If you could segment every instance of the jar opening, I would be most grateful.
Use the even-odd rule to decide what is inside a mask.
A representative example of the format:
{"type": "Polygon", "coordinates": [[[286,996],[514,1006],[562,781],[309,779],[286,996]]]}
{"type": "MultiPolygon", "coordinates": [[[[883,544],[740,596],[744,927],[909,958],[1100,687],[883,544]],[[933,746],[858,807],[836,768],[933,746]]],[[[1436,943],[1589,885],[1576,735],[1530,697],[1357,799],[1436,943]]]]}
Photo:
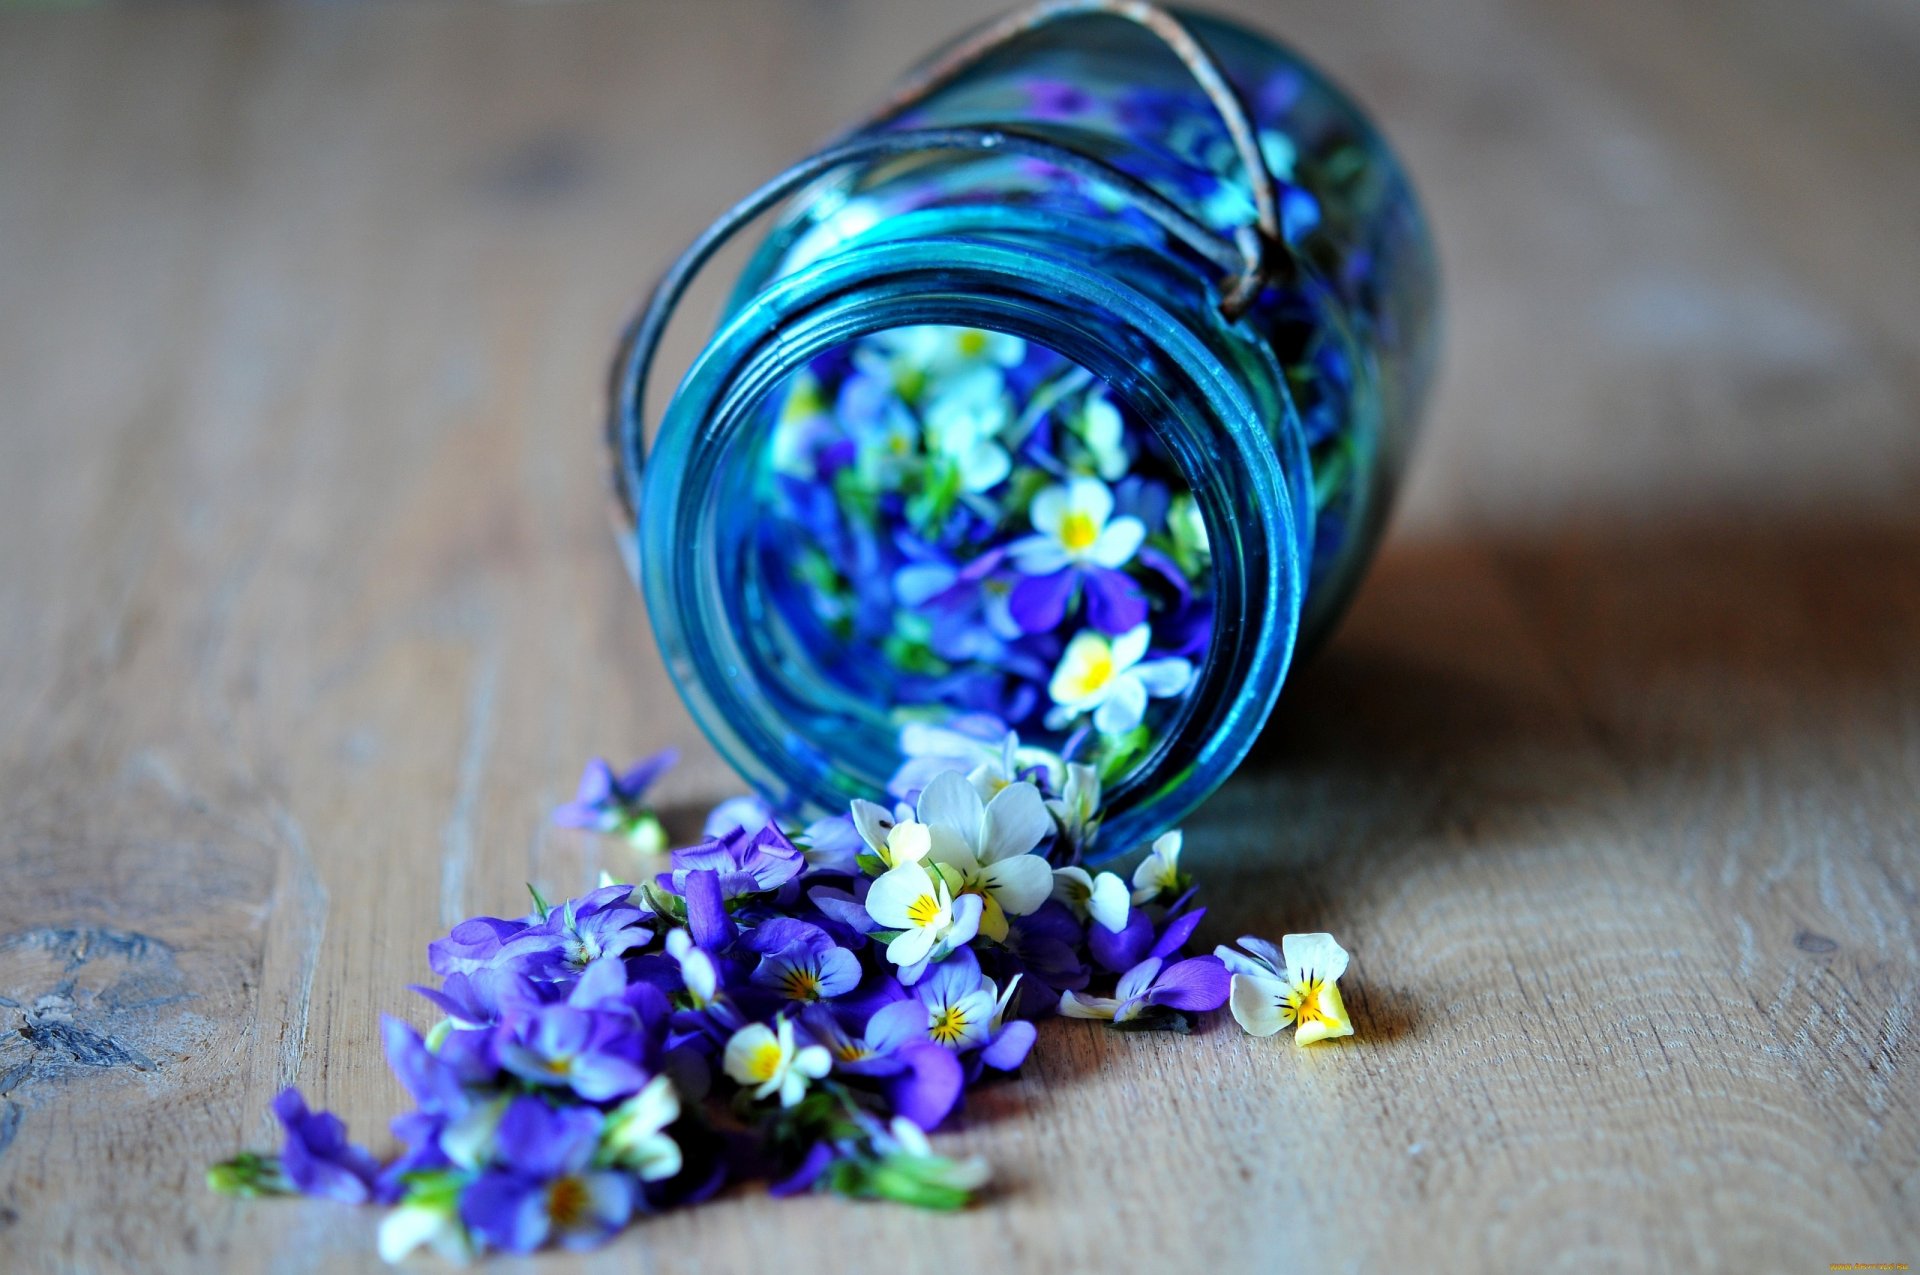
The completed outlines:
{"type": "Polygon", "coordinates": [[[752,480],[753,574],[768,603],[756,640],[795,700],[863,702],[904,740],[907,753],[945,761],[998,747],[1011,729],[1027,747],[1022,759],[1058,771],[1062,759],[1092,765],[1108,785],[1124,781],[1179,718],[1213,634],[1213,588],[1208,536],[1197,502],[1156,433],[1094,373],[1046,345],[1002,331],[950,325],[915,325],[875,331],[818,354],[767,397],[760,471],[752,480]]]}
{"type": "Polygon", "coordinates": [[[817,812],[911,782],[910,753],[949,764],[995,752],[1006,728],[1082,760],[1111,757],[1103,848],[1117,851],[1170,825],[1212,790],[1250,746],[1278,691],[1296,635],[1310,532],[1293,515],[1298,478],[1231,367],[1181,319],[1102,272],[1046,260],[1018,247],[971,241],[964,250],[932,238],[894,241],[840,253],[768,283],[726,322],[683,381],[660,427],[641,500],[642,583],[667,664],[700,724],[738,770],[778,807],[817,812]],[[1028,642],[1022,690],[946,645],[995,637],[991,617],[1031,578],[1028,642]],[[1071,647],[1093,623],[1085,562],[1115,561],[1118,629],[1137,585],[1147,613],[1132,627],[1071,647]],[[999,516],[961,555],[931,553],[951,531],[989,522],[979,505],[999,516]],[[927,608],[977,603],[972,627],[936,629],[927,608]],[[1048,464],[1021,450],[1019,426],[1048,429],[1048,464]],[[1128,752],[1098,742],[1101,707],[1114,701],[1105,721],[1128,752]],[[1101,450],[1128,461],[1111,482],[1099,474],[1101,450]]]}

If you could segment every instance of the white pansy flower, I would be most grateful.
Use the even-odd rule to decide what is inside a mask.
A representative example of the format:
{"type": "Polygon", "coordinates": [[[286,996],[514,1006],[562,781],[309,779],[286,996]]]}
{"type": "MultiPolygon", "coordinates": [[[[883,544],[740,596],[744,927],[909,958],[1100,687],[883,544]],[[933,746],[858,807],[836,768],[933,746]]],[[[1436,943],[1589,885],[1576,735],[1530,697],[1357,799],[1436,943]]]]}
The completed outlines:
{"type": "Polygon", "coordinates": [[[1179,867],[1179,859],[1183,844],[1183,833],[1177,828],[1164,834],[1153,842],[1149,854],[1137,866],[1132,876],[1132,903],[1146,903],[1165,893],[1176,893],[1185,882],[1179,867]]]}
{"type": "Polygon", "coordinates": [[[693,942],[690,932],[683,928],[675,928],[666,935],[665,946],[667,954],[678,966],[687,995],[694,1009],[703,1009],[714,1003],[718,994],[717,970],[709,954],[693,942]]]}
{"type": "Polygon", "coordinates": [[[997,369],[1015,367],[1026,357],[1026,342],[1020,338],[991,330],[943,325],[918,325],[879,331],[861,343],[855,354],[855,362],[865,373],[885,375],[902,398],[912,402],[943,381],[976,368],[997,369]]]}
{"type": "Polygon", "coordinates": [[[1250,1035],[1271,1036],[1290,1024],[1296,1027],[1296,1044],[1303,1046],[1324,1039],[1353,1035],[1354,1030],[1336,983],[1347,969],[1349,955],[1328,933],[1284,935],[1279,952],[1266,941],[1248,935],[1238,940],[1244,952],[1221,945],[1215,953],[1232,973],[1229,1002],[1233,1017],[1250,1035]]]}
{"type": "Polygon", "coordinates": [[[470,1264],[478,1254],[471,1235],[459,1214],[457,1193],[449,1192],[443,1196],[403,1203],[390,1210],[379,1226],[377,1240],[378,1250],[382,1260],[397,1265],[421,1246],[430,1246],[442,1259],[457,1265],[470,1264]]]}
{"type": "Polygon", "coordinates": [[[1141,724],[1149,698],[1173,697],[1186,690],[1193,676],[1189,661],[1174,656],[1142,663],[1150,638],[1149,626],[1142,624],[1112,640],[1090,630],[1077,634],[1067,646],[1048,686],[1056,708],[1048,714],[1047,725],[1058,730],[1086,712],[1092,712],[1094,728],[1106,734],[1122,734],[1141,724]]]}
{"type": "Polygon", "coordinates": [[[944,877],[937,877],[918,861],[900,863],[873,881],[865,902],[867,912],[880,927],[897,932],[886,948],[887,959],[896,965],[912,966],[934,957],[943,948],[948,950],[971,939],[978,928],[981,902],[977,897],[966,900],[967,908],[957,908],[950,888],[944,877]]]}
{"type": "Polygon", "coordinates": [[[851,814],[856,828],[867,845],[889,868],[924,859],[930,847],[930,834],[925,826],[910,817],[911,813],[903,806],[900,811],[892,814],[876,803],[862,799],[854,799],[851,803],[851,814]]]}
{"type": "Polygon", "coordinates": [[[1008,548],[1021,571],[1030,575],[1049,575],[1075,564],[1117,569],[1132,559],[1146,537],[1145,524],[1131,515],[1112,517],[1114,499],[1106,484],[1096,478],[1083,476],[1044,489],[1033,498],[1028,514],[1036,533],[1013,541],[1008,548]]]}
{"type": "Polygon", "coordinates": [[[1124,444],[1123,417],[1101,387],[1093,390],[1081,398],[1076,408],[1066,414],[1064,422],[1086,448],[1099,477],[1113,483],[1127,474],[1131,461],[1124,444]]]}
{"type": "Polygon", "coordinates": [[[1096,840],[1099,821],[1102,786],[1098,773],[1093,767],[1080,763],[1066,765],[1066,780],[1060,790],[1061,796],[1048,800],[1047,807],[1057,826],[1064,846],[1083,856],[1096,840]]]}
{"type": "Polygon", "coordinates": [[[755,1099],[764,1099],[777,1094],[783,1107],[790,1107],[799,1102],[812,1080],[825,1077],[831,1069],[831,1056],[825,1048],[816,1044],[797,1046],[793,1022],[782,1017],[775,1030],[762,1023],[752,1023],[732,1034],[724,1050],[723,1061],[725,1073],[744,1088],[750,1088],[755,1099]]]}
{"type": "Polygon", "coordinates": [[[603,1163],[628,1170],[644,1181],[661,1181],[679,1174],[683,1160],[680,1148],[664,1131],[679,1118],[681,1110],[678,1095],[669,1077],[656,1075],[646,1086],[608,1113],[601,1133],[600,1156],[603,1163]]]}
{"type": "Polygon", "coordinates": [[[1054,869],[1053,897],[1065,904],[1078,916],[1092,919],[1110,931],[1117,933],[1126,927],[1131,911],[1131,898],[1126,883],[1113,872],[1102,872],[1096,877],[1077,865],[1054,869]]]}
{"type": "Polygon", "coordinates": [[[966,776],[984,800],[989,800],[1006,787],[1020,780],[1023,774],[1036,768],[1040,770],[1048,787],[1056,784],[1065,765],[1058,754],[1042,748],[1020,744],[1017,732],[1008,732],[999,751],[973,768],[966,776]]]}
{"type": "Polygon", "coordinates": [[[962,489],[971,493],[985,492],[1007,478],[1012,468],[1011,456],[997,439],[1012,419],[1001,375],[995,367],[978,367],[940,383],[929,395],[922,409],[929,454],[947,458],[958,472],[962,489]]]}
{"type": "Polygon", "coordinates": [[[1050,895],[1053,875],[1045,858],[1031,853],[1054,828],[1037,786],[1025,781],[1007,784],[987,802],[970,781],[955,770],[934,777],[919,797],[917,814],[932,836],[928,858],[941,868],[943,878],[954,879],[957,892],[980,894],[984,899],[979,931],[996,942],[1006,939],[1008,915],[1026,915],[1038,909],[1050,895]]]}

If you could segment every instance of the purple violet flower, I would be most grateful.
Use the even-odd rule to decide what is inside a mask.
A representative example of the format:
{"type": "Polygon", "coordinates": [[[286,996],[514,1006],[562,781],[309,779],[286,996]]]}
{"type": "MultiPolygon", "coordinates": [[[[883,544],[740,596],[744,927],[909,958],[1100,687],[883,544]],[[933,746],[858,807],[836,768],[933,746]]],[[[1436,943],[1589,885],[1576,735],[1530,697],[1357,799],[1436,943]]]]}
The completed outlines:
{"type": "Polygon", "coordinates": [[[301,1194],[352,1204],[366,1203],[374,1197],[379,1166],[368,1151],[347,1141],[345,1124],[330,1111],[310,1111],[299,1089],[289,1088],[275,1098],[271,1108],[286,1132],[280,1161],[286,1177],[301,1194]]]}
{"type": "Polygon", "coordinates": [[[810,1038],[829,1050],[836,1073],[878,1078],[894,1111],[927,1131],[938,1126],[958,1103],[965,1083],[965,1073],[954,1051],[925,1039],[901,1035],[891,1038],[855,1037],[845,1028],[834,1008],[819,1003],[802,1009],[799,1022],[810,1038]]]}
{"type": "Polygon", "coordinates": [[[503,1068],[534,1085],[566,1088],[591,1102],[604,1102],[638,1092],[651,1077],[642,1064],[644,1045],[632,1016],[552,1004],[539,1009],[504,1030],[496,1048],[503,1068]]]}
{"type": "Polygon", "coordinates": [[[1036,532],[1013,542],[1008,548],[1019,570],[1027,576],[1014,589],[1008,604],[1013,618],[1026,633],[1050,633],[1064,621],[1072,599],[1084,583],[1090,624],[1098,631],[1116,637],[1146,621],[1148,604],[1143,590],[1121,568],[1136,556],[1147,532],[1139,518],[1129,515],[1113,516],[1114,495],[1100,479],[1082,476],[1062,485],[1047,488],[1034,497],[1029,514],[1036,532]]]}
{"type": "Polygon", "coordinates": [[[460,1217],[476,1236],[495,1248],[516,1253],[532,1252],[551,1240],[569,1249],[595,1248],[627,1223],[636,1207],[636,1180],[623,1172],[591,1169],[602,1126],[602,1114],[588,1106],[553,1108],[538,1097],[524,1096],[512,1099],[499,1120],[494,1151],[496,1167],[481,1174],[461,1193],[460,1217]]]}
{"type": "Polygon", "coordinates": [[[552,908],[538,924],[529,926],[501,946],[496,958],[505,966],[532,977],[554,980],[571,978],[604,955],[617,955],[649,941],[653,932],[642,923],[649,915],[629,903],[632,887],[616,883],[552,908]]]}
{"type": "Polygon", "coordinates": [[[584,829],[608,834],[621,833],[645,849],[660,850],[664,837],[657,821],[644,804],[645,793],[679,758],[676,750],[669,748],[641,761],[622,774],[616,774],[602,758],[593,758],[584,769],[574,800],[555,809],[551,819],[557,826],[584,829]]]}
{"type": "Polygon", "coordinates": [[[852,990],[861,981],[861,966],[854,953],[833,943],[828,934],[818,926],[788,917],[777,917],[764,922],[741,938],[741,946],[762,957],[748,980],[755,986],[768,989],[789,1000],[809,1002],[836,997],[852,990]]]}
{"type": "Polygon", "coordinates": [[[911,989],[911,996],[888,1005],[877,1012],[867,1026],[867,1041],[873,1046],[887,1052],[910,1040],[929,1040],[960,1053],[987,1045],[999,995],[996,985],[982,977],[976,956],[964,946],[930,969],[911,989]]]}
{"type": "Polygon", "coordinates": [[[1198,1012],[1217,1009],[1225,1003],[1230,991],[1230,974],[1217,956],[1207,955],[1168,964],[1161,957],[1149,957],[1122,975],[1113,998],[1098,997],[1070,991],[1062,994],[1058,1012],[1067,1017],[1105,1019],[1121,1025],[1141,1019],[1153,1008],[1198,1012]]]}
{"type": "Polygon", "coordinates": [[[752,894],[776,891],[807,868],[805,857],[776,826],[768,825],[749,833],[740,828],[720,837],[710,837],[692,848],[672,851],[670,873],[662,875],[661,886],[670,886],[674,892],[684,894],[687,873],[708,868],[718,873],[723,897],[729,901],[752,894]]]}
{"type": "Polygon", "coordinates": [[[444,938],[433,941],[428,946],[429,963],[434,972],[444,977],[490,969],[504,944],[527,929],[526,921],[486,917],[474,917],[461,922],[444,938]]]}
{"type": "Polygon", "coordinates": [[[703,837],[723,837],[736,832],[755,833],[773,821],[773,813],[765,800],[756,795],[742,795],[724,800],[709,813],[703,825],[703,837]]]}

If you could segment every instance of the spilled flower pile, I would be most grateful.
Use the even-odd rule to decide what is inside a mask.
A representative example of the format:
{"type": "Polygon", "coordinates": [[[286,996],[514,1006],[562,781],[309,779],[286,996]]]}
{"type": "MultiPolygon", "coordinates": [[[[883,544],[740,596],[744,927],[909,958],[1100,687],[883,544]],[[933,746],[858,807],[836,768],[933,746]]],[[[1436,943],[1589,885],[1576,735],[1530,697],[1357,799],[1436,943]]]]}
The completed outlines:
{"type": "MultiPolygon", "coordinates": [[[[967,1205],[988,1179],[984,1163],[940,1156],[926,1137],[960,1107],[968,1089],[1020,1068],[1036,1041],[1035,1020],[1055,1013],[1133,1030],[1189,1030],[1193,1016],[1228,1004],[1246,1030],[1265,1036],[1292,1022],[1300,1042],[1352,1033],[1336,985],[1347,956],[1327,935],[1287,936],[1279,950],[1254,938],[1203,956],[1186,951],[1205,913],[1180,862],[1181,833],[1159,838],[1128,879],[1080,866],[1098,836],[1101,786],[1096,772],[1004,738],[993,748],[962,732],[917,728],[896,787],[909,795],[893,808],[866,801],[804,828],[784,826],[756,801],[738,798],[714,810],[699,844],[672,852],[664,870],[637,885],[614,881],[555,906],[537,893],[526,916],[470,918],[428,947],[438,987],[416,989],[444,1016],[424,1035],[394,1017],[382,1024],[389,1063],[416,1105],[392,1124],[406,1151],[384,1166],[349,1139],[342,1123],[289,1090],[273,1103],[286,1138],[279,1155],[243,1154],[209,1172],[214,1189],[243,1196],[292,1192],[391,1207],[379,1233],[382,1255],[394,1261],[425,1244],[450,1257],[596,1245],[643,1214],[707,1198],[734,1181],[766,1179],[777,1196],[818,1189],[945,1210],[967,1205]]],[[[649,823],[643,792],[664,762],[618,776],[596,761],[559,821],[624,836],[649,823]]]]}

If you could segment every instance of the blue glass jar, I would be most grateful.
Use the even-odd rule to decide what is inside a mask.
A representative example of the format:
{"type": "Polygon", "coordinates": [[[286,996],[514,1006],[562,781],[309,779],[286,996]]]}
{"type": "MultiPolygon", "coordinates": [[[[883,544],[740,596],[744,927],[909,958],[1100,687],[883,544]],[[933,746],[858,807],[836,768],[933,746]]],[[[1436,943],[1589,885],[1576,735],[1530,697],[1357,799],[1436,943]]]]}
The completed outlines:
{"type": "Polygon", "coordinates": [[[1098,763],[1107,785],[1106,850],[1125,850],[1179,820],[1233,771],[1269,715],[1295,654],[1326,637],[1375,546],[1431,375],[1436,281],[1429,235],[1403,170],[1358,107],[1297,57],[1253,32],[1215,19],[1110,0],[1029,9],[962,40],[911,75],[884,109],[723,217],[668,273],[629,333],[614,372],[611,432],[630,552],[667,665],[696,719],[731,763],[778,807],[836,809],[896,777],[906,740],[990,739],[1009,726],[1040,753],[1098,763]],[[688,281],[724,239],[775,206],[779,214],[742,272],[716,330],[678,387],[644,459],[642,407],[655,346],[688,281]]]}

